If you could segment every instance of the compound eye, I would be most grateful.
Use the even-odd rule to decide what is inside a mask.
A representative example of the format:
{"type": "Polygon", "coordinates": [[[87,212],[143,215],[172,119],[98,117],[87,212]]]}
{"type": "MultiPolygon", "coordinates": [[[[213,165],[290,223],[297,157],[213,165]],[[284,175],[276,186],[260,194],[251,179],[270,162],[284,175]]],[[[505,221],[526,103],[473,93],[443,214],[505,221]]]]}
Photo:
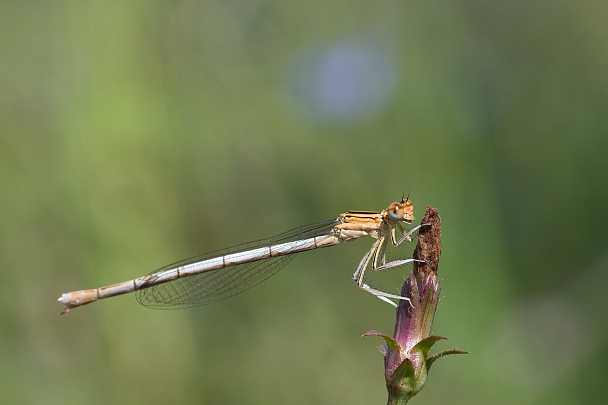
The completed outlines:
{"type": "Polygon", "coordinates": [[[399,221],[403,220],[403,210],[399,205],[398,203],[392,203],[387,210],[387,212],[390,218],[394,220],[399,221]]]}

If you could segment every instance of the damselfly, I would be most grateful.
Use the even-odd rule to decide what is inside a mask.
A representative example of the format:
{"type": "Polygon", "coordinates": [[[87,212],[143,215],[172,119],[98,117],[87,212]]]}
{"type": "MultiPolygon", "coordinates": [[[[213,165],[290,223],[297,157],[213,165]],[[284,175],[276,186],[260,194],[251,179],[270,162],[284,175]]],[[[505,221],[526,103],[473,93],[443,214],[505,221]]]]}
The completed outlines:
{"type": "Polygon", "coordinates": [[[168,265],[143,277],[100,288],[65,293],[57,300],[66,306],[61,314],[67,313],[70,309],[102,299],[136,291],[137,302],[147,307],[158,309],[177,309],[209,304],[234,296],[258,284],[277,272],[292,260],[296,253],[334,245],[368,236],[376,239],[370,250],[364,255],[352,277],[358,287],[393,305],[390,299],[407,300],[407,298],[374,289],[364,282],[365,271],[370,265],[374,271],[402,265],[415,260],[409,259],[386,261],[386,250],[388,243],[398,247],[404,240],[411,241],[411,236],[420,226],[405,230],[401,223],[411,224],[414,219],[412,202],[406,197],[400,201],[390,204],[388,208],[379,212],[367,211],[348,211],[329,221],[297,228],[270,238],[238,245],[198,256],[168,265]]]}

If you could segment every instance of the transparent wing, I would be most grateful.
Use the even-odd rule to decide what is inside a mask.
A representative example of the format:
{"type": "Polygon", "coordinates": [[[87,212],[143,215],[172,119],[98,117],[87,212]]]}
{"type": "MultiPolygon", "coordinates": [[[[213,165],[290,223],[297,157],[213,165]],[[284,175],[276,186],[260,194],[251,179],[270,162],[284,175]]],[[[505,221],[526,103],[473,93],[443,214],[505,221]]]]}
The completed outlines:
{"type": "MultiPolygon", "coordinates": [[[[287,255],[268,258],[205,272],[142,288],[136,291],[136,299],[143,306],[155,309],[179,309],[210,304],[226,299],[255,286],[275,274],[286,265],[295,257],[295,253],[287,255]]],[[[208,253],[168,265],[151,273],[151,276],[164,271],[210,259],[232,254],[244,253],[253,249],[287,242],[291,242],[328,234],[339,221],[335,219],[326,222],[305,226],[288,231],[271,238],[255,241],[208,253]]]]}

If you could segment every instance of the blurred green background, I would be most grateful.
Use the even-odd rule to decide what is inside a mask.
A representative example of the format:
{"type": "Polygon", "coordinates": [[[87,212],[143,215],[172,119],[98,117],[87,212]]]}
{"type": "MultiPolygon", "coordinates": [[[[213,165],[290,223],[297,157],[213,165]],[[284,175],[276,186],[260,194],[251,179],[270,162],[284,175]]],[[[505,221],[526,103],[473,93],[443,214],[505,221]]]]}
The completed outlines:
{"type": "MultiPolygon", "coordinates": [[[[181,311],[152,311],[139,306],[129,295],[82,307],[60,318],[57,297],[64,292],[101,286],[141,276],[172,261],[331,218],[347,210],[380,210],[409,191],[420,219],[426,205],[436,205],[442,217],[444,252],[439,270],[444,286],[433,332],[450,338],[435,350],[457,347],[472,354],[444,359],[432,369],[426,388],[411,403],[476,404],[600,404],[608,398],[607,245],[608,153],[608,5],[601,1],[424,1],[243,2],[221,1],[39,2],[0,3],[0,275],[0,402],[28,404],[137,404],[384,403],[386,399],[379,339],[359,337],[370,329],[393,333],[394,312],[388,305],[356,288],[350,277],[372,240],[302,254],[279,274],[258,287],[223,303],[181,311]]],[[[408,269],[395,269],[400,280],[408,269]]]]}

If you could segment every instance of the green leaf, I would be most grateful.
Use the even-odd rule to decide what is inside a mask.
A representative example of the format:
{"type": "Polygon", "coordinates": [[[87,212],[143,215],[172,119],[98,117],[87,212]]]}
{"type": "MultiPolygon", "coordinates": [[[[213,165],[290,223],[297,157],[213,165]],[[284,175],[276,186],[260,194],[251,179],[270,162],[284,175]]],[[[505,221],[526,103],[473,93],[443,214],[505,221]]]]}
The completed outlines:
{"type": "Polygon", "coordinates": [[[397,341],[392,337],[383,333],[376,331],[372,330],[372,331],[367,332],[361,336],[378,336],[383,337],[387,345],[387,348],[389,351],[394,350],[400,351],[402,349],[401,348],[397,341]]]}
{"type": "MultiPolygon", "coordinates": [[[[400,365],[396,368],[391,377],[393,383],[397,382],[401,382],[407,380],[410,386],[414,383],[416,378],[414,365],[412,361],[406,358],[400,365]]],[[[398,385],[406,385],[402,383],[398,385]]]]}
{"type": "Polygon", "coordinates": [[[412,351],[417,351],[422,354],[425,359],[427,358],[430,350],[435,343],[440,340],[447,340],[447,338],[439,336],[429,336],[416,344],[412,349],[412,351]]]}
{"type": "Polygon", "coordinates": [[[455,349],[450,349],[435,354],[427,359],[427,371],[431,366],[434,362],[436,360],[440,358],[448,355],[465,354],[469,354],[469,352],[455,349]]]}

